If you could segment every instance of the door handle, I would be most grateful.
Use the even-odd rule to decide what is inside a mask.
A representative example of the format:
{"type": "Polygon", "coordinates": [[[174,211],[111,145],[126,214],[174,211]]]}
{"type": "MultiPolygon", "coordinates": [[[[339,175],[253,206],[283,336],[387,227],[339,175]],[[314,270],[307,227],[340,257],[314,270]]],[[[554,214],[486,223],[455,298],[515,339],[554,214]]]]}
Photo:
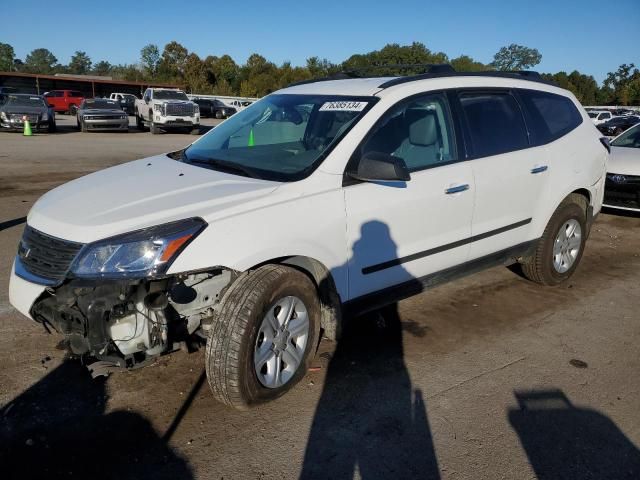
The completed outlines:
{"type": "Polygon", "coordinates": [[[453,194],[462,192],[467,190],[470,188],[469,184],[461,184],[463,185],[459,185],[447,188],[445,191],[446,194],[453,194]]]}
{"type": "Polygon", "coordinates": [[[536,174],[544,172],[549,169],[547,165],[543,165],[541,166],[537,166],[531,169],[531,174],[536,174]]]}

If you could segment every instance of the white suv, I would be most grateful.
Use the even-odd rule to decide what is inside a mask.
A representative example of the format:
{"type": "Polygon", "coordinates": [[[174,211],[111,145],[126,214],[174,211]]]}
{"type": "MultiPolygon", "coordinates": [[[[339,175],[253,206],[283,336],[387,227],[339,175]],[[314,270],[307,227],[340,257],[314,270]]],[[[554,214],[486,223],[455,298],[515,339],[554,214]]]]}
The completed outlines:
{"type": "Polygon", "coordinates": [[[131,162],[82,177],[47,193],[33,206],[16,257],[10,283],[10,301],[21,313],[62,333],[73,353],[92,359],[94,374],[138,366],[200,337],[206,340],[206,369],[211,388],[218,400],[239,408],[277,398],[303,377],[322,335],[338,338],[344,318],[402,299],[439,283],[492,266],[519,263],[527,278],[544,285],[556,285],[575,273],[594,217],[601,210],[608,147],[573,95],[532,75],[487,73],[469,74],[444,71],[411,77],[325,80],[295,85],[271,94],[230,118],[182,151],[131,162]]]}

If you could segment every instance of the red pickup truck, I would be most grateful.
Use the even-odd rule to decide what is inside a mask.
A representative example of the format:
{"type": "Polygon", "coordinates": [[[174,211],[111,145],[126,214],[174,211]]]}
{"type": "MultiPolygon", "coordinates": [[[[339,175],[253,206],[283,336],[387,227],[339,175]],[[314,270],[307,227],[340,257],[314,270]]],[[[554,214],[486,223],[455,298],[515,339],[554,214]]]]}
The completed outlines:
{"type": "Polygon", "coordinates": [[[71,115],[76,115],[77,108],[83,100],[84,96],[81,92],[72,90],[53,90],[43,94],[49,105],[53,107],[56,112],[67,112],[71,115]]]}

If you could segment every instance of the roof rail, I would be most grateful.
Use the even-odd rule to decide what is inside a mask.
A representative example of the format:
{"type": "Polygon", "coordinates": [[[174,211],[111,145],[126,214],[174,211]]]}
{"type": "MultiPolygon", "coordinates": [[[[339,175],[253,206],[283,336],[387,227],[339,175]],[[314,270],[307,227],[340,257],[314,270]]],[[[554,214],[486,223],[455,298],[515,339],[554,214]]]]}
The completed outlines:
{"type": "Polygon", "coordinates": [[[418,68],[423,70],[422,74],[447,73],[456,73],[451,65],[447,64],[385,64],[383,65],[370,65],[347,70],[324,77],[300,81],[289,84],[288,87],[326,81],[359,78],[375,78],[376,76],[360,74],[363,72],[379,69],[414,69],[418,68]]]}
{"type": "Polygon", "coordinates": [[[426,79],[449,77],[466,76],[493,77],[500,78],[519,78],[524,80],[556,86],[555,82],[544,79],[538,72],[532,71],[492,71],[470,72],[457,72],[452,69],[452,71],[446,72],[442,72],[427,73],[418,75],[394,78],[383,83],[378,87],[384,89],[396,85],[426,79]]]}

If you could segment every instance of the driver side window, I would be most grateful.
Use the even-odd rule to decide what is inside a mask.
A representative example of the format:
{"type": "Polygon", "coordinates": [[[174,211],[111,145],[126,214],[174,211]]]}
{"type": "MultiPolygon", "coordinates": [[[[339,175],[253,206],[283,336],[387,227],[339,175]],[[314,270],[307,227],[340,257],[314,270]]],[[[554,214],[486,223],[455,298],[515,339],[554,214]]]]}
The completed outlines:
{"type": "Polygon", "coordinates": [[[448,163],[457,160],[454,134],[447,101],[443,94],[431,94],[414,98],[396,105],[389,110],[375,128],[373,134],[367,139],[360,152],[361,157],[370,152],[379,152],[398,157],[404,160],[410,172],[413,172],[448,163]]]}

